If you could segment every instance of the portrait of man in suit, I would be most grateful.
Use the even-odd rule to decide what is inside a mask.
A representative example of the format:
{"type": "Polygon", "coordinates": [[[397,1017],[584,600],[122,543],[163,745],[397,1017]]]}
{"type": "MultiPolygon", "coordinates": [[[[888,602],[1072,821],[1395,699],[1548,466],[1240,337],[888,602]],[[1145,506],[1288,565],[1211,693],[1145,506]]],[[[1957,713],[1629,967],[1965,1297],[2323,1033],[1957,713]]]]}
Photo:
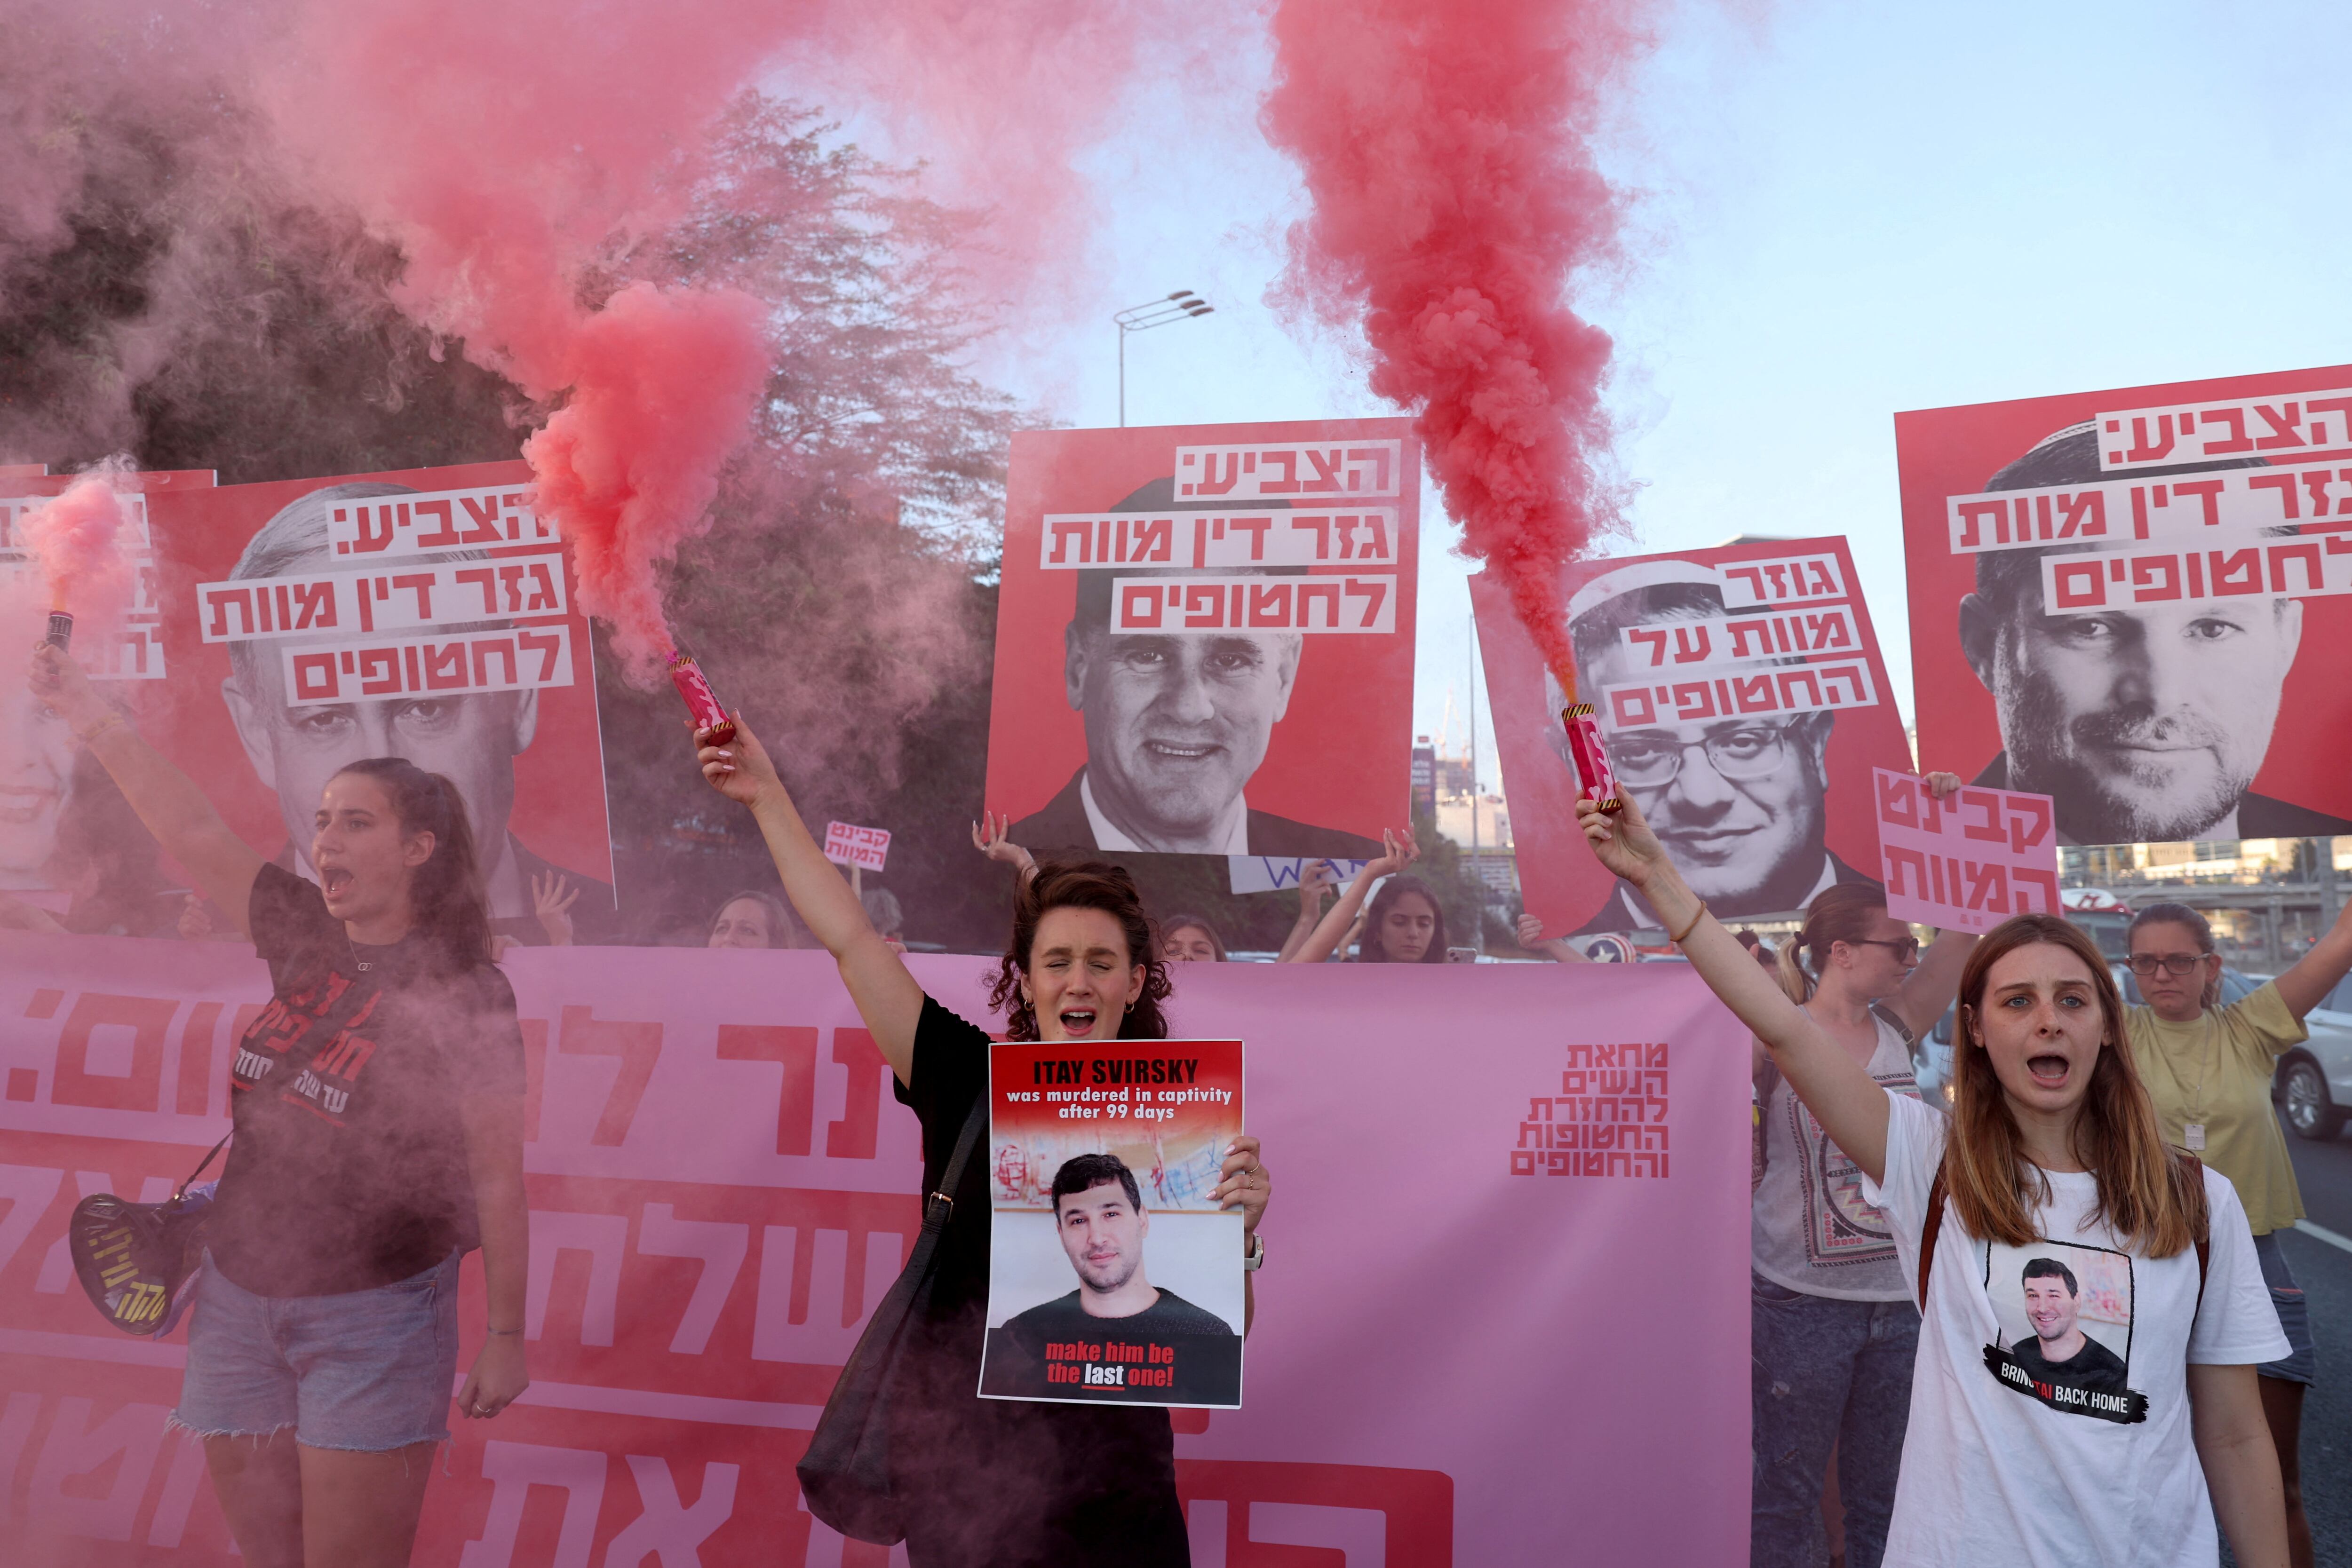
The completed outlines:
{"type": "MultiPolygon", "coordinates": [[[[2003,747],[1972,782],[2051,795],[2061,841],[2085,844],[2337,835],[2352,831],[2352,821],[2258,793],[2250,789],[2271,747],[2284,682],[2300,648],[2304,606],[2295,599],[2266,594],[2107,605],[2089,613],[2048,613],[2043,601],[2042,559],[2100,548],[1990,549],[1975,557],[1976,587],[1958,606],[1958,636],[1967,662],[1995,701],[2003,747]]],[[[2101,479],[2095,427],[2087,421],[2049,435],[1987,481],[1989,492],[2094,483],[2101,479]]],[[[2257,458],[2135,470],[2135,480],[2264,465],[2257,458]]]]}
{"type": "MultiPolygon", "coordinates": [[[[1010,837],[1036,852],[1062,849],[1358,859],[1378,856],[1382,846],[1360,835],[1297,821],[1249,807],[1245,791],[1289,706],[1307,638],[1295,631],[1115,632],[1113,578],[1175,574],[1090,569],[1077,573],[1076,612],[1064,634],[1064,682],[1066,703],[1082,717],[1087,761],[1042,810],[1014,823],[1010,837]]],[[[1122,502],[1118,510],[1164,509],[1172,482],[1161,479],[1122,502]]]]}
{"type": "MultiPolygon", "coordinates": [[[[1876,882],[1841,860],[1826,848],[1827,791],[1825,759],[1835,716],[1814,712],[1669,723],[1606,732],[1611,765],[1694,888],[1719,915],[1738,916],[1799,910],[1822,890],[1839,882],[1876,882]]],[[[1596,702],[1610,685],[1642,681],[1648,672],[1622,635],[1626,630],[1724,616],[1727,609],[1720,580],[1714,570],[1695,562],[1657,559],[1596,577],[1572,595],[1568,625],[1583,695],[1596,702]]],[[[1573,935],[1659,928],[1661,921],[1628,887],[1619,883],[1600,912],[1573,935]]],[[[1561,694],[1547,676],[1547,735],[1565,765],[1572,766],[1559,714],[1561,694]]]]}
{"type": "MultiPolygon", "coordinates": [[[[609,883],[552,864],[528,848],[509,827],[515,795],[515,758],[531,745],[538,728],[538,694],[533,691],[418,695],[334,704],[289,705],[278,641],[231,642],[231,672],[221,693],[254,773],[276,795],[289,838],[277,862],[309,877],[304,857],[323,785],[343,768],[364,758],[396,755],[452,780],[464,799],[487,884],[494,933],[533,946],[549,940],[534,911],[532,881],[561,874],[582,894],[570,911],[580,941],[597,941],[614,923],[614,900],[609,883]]],[[[242,580],[339,570],[329,535],[329,515],[338,500],[415,494],[410,486],[366,481],[330,486],[307,494],[280,509],[247,542],[230,575],[242,580]]]]}

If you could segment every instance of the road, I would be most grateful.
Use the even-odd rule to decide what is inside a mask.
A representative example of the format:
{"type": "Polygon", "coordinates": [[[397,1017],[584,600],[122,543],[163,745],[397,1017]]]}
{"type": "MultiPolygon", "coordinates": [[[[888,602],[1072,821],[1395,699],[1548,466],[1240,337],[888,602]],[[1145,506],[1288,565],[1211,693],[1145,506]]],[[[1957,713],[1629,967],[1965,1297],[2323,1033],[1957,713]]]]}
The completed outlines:
{"type": "MultiPolygon", "coordinates": [[[[2352,1252],[2299,1230],[2283,1233],[2281,1248],[2306,1293],[2319,1362],[2319,1384],[2307,1395],[2302,1437],[2302,1460],[2306,1511],[2313,1524],[2316,1563],[2352,1568],[2352,1252]]],[[[2328,1144],[2309,1143],[2290,1134],[2286,1138],[2310,1222],[2352,1242],[2352,1128],[2328,1144]]]]}

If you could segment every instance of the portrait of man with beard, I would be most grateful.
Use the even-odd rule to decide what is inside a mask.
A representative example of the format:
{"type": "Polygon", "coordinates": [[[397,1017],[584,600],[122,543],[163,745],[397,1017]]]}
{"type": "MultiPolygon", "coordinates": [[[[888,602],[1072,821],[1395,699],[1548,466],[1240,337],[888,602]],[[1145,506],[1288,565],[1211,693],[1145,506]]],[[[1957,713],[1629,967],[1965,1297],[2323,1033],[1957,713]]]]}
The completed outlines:
{"type": "MultiPolygon", "coordinates": [[[[1976,590],[1959,603],[1958,632],[1964,656],[1995,702],[2004,749],[1972,780],[1977,785],[2049,794],[2063,842],[2087,844],[2335,835],[2352,831],[2351,821],[2251,791],[2272,740],[2284,685],[2300,645],[2304,609],[2297,600],[2265,595],[2111,606],[2088,613],[2044,613],[2042,564],[2047,554],[2096,552],[2100,546],[1985,551],[1976,557],[1976,590]]],[[[1990,478],[1989,492],[2095,483],[2102,479],[2094,423],[2086,422],[2057,431],[1990,478]]],[[[2265,465],[2255,459],[2137,470],[2135,479],[2265,465]]]]}

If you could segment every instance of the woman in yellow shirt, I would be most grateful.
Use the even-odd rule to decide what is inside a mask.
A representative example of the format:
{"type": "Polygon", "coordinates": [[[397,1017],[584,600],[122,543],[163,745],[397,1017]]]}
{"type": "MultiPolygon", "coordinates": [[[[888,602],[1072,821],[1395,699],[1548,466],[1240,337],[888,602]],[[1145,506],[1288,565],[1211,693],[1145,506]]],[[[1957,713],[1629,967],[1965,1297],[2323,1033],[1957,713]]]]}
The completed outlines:
{"type": "Polygon", "coordinates": [[[2293,1225],[2305,1212],[2270,1093],[2278,1056],[2308,1036],[2303,1019],[2352,968],[2352,905],[2297,964],[2235,1003],[2218,1007],[2221,966],[2209,922],[2186,905],[2165,902],[2137,912],[2129,929],[2130,967],[2147,1005],[2129,1009],[2126,1024],[2136,1065],[2155,1103],[2168,1141],[2190,1151],[2231,1180],[2246,1209],[2264,1276],[2292,1350],[2288,1358],[2258,1367],[2263,1403],[2278,1453],[2287,1504],[2291,1554],[2295,1568],[2310,1568],[2313,1548],[2300,1493],[2298,1454],[2300,1416],[2305,1389],[2314,1380],[2315,1356],[2305,1301],[2272,1232],[2293,1225]]]}

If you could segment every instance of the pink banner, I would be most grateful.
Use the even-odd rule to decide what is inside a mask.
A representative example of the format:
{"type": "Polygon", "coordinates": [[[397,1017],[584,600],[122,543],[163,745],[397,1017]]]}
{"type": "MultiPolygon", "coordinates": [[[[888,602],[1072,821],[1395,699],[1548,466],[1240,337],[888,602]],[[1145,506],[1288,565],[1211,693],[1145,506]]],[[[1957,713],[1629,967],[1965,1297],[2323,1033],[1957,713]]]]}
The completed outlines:
{"type": "MultiPolygon", "coordinates": [[[[1252,1126],[1276,1181],[1244,1409],[1176,1412],[1179,1471],[1198,1568],[1265,1568],[1317,1546],[1345,1568],[1543,1563],[1638,1564],[1743,1561],[1748,1505],[1745,1036],[1682,966],[1292,967],[1186,966],[1171,1011],[1178,1033],[1248,1040],[1252,1126]]],[[[822,953],[571,948],[510,954],[530,1057],[530,1391],[495,1422],[463,1423],[428,1495],[417,1563],[462,1568],[535,1564],[876,1565],[894,1555],[834,1536],[802,1510],[792,1469],[840,1365],[916,1233],[919,1134],[822,953]]],[[[84,1192],[160,1197],[226,1128],[226,1057],[266,979],[248,950],[230,945],[9,937],[0,990],[0,1561],[44,1564],[229,1564],[235,1560],[195,1444],[163,1423],[177,1397],[186,1328],[155,1343],[109,1330],[79,1291],[61,1246],[68,1212],[84,1192]]],[[[980,1019],[982,959],[915,956],[916,976],[945,1003],[980,1019]]],[[[481,1336],[478,1260],[468,1260],[461,1315],[468,1363],[481,1336]]]]}

